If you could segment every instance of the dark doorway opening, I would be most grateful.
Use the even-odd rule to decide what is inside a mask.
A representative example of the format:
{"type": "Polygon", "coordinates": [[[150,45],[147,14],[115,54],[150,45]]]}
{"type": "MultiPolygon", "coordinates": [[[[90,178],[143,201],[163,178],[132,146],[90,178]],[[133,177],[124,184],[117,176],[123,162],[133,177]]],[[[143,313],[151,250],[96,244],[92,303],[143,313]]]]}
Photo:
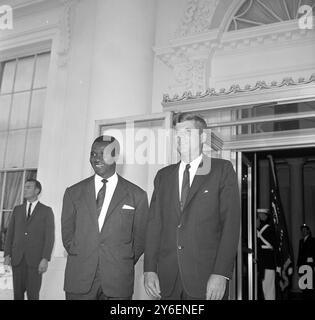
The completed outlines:
{"type": "Polygon", "coordinates": [[[256,229],[257,217],[257,209],[266,208],[270,209],[270,190],[271,186],[270,175],[270,165],[267,156],[271,155],[273,159],[275,171],[277,176],[279,193],[284,215],[290,244],[292,249],[293,271],[291,285],[284,299],[302,299],[301,291],[298,283],[297,262],[299,247],[299,241],[302,237],[300,228],[303,223],[309,226],[313,235],[315,234],[315,148],[299,148],[297,149],[271,150],[256,152],[248,152],[242,153],[242,225],[243,268],[242,299],[249,299],[251,295],[255,299],[259,298],[260,286],[257,277],[257,233],[256,229]]]}

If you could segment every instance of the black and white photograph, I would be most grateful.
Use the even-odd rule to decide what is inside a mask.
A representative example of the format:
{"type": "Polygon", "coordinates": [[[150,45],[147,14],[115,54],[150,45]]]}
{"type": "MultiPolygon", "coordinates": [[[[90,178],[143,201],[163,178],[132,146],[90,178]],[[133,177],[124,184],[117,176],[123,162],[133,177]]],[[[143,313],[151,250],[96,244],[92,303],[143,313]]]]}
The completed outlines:
{"type": "Polygon", "coordinates": [[[260,309],[267,301],[315,301],[315,0],[0,0],[0,300],[108,300],[99,305],[108,306],[106,314],[118,318],[124,315],[142,319],[150,315],[208,315],[213,301],[260,302],[260,309]]]}

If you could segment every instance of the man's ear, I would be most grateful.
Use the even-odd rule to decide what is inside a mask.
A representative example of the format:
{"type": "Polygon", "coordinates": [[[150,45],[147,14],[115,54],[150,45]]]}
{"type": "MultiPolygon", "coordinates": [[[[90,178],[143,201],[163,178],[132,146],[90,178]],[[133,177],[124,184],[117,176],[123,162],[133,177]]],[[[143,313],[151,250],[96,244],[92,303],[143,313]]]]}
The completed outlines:
{"type": "Polygon", "coordinates": [[[203,130],[203,131],[201,135],[201,143],[204,144],[206,143],[208,135],[208,130],[207,129],[203,130]]]}

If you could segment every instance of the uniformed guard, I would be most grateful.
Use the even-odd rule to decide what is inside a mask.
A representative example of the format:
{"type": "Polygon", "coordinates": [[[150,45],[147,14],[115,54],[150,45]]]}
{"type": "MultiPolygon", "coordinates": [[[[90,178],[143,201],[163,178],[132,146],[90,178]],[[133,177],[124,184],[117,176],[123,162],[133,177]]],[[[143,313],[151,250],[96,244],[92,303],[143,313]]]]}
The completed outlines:
{"type": "Polygon", "coordinates": [[[271,219],[272,218],[269,209],[262,208],[257,210],[258,217],[257,218],[257,257],[259,278],[261,282],[263,294],[263,298],[266,300],[275,300],[275,278],[276,274],[275,251],[275,234],[273,226],[271,219]]]}

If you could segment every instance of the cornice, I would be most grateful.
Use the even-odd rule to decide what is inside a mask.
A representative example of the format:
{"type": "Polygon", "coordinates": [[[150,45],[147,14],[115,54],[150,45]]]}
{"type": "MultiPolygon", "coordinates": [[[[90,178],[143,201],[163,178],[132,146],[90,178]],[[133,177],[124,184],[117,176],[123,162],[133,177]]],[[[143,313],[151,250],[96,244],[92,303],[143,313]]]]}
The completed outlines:
{"type": "Polygon", "coordinates": [[[21,19],[21,18],[47,10],[52,10],[50,9],[58,8],[61,4],[60,5],[60,0],[34,0],[14,1],[10,1],[12,2],[5,0],[6,4],[11,5],[13,10],[13,15],[15,20],[21,19]]]}
{"type": "Polygon", "coordinates": [[[180,55],[186,55],[189,57],[196,55],[198,56],[198,51],[208,50],[208,57],[210,57],[214,50],[220,49],[221,50],[241,50],[253,47],[258,48],[267,45],[281,45],[295,41],[307,41],[311,38],[315,37],[315,29],[298,29],[298,20],[288,21],[244,29],[222,33],[218,28],[209,32],[187,37],[170,40],[170,45],[162,47],[155,47],[154,50],[158,58],[170,67],[174,67],[174,61],[178,61],[175,58],[180,55]]]}
{"type": "Polygon", "coordinates": [[[258,47],[268,45],[282,45],[288,42],[297,41],[303,41],[304,39],[308,39],[315,36],[315,29],[298,29],[298,20],[291,20],[288,21],[244,29],[236,31],[227,32],[223,34],[218,47],[220,49],[226,50],[245,49],[252,47],[258,47]]]}

